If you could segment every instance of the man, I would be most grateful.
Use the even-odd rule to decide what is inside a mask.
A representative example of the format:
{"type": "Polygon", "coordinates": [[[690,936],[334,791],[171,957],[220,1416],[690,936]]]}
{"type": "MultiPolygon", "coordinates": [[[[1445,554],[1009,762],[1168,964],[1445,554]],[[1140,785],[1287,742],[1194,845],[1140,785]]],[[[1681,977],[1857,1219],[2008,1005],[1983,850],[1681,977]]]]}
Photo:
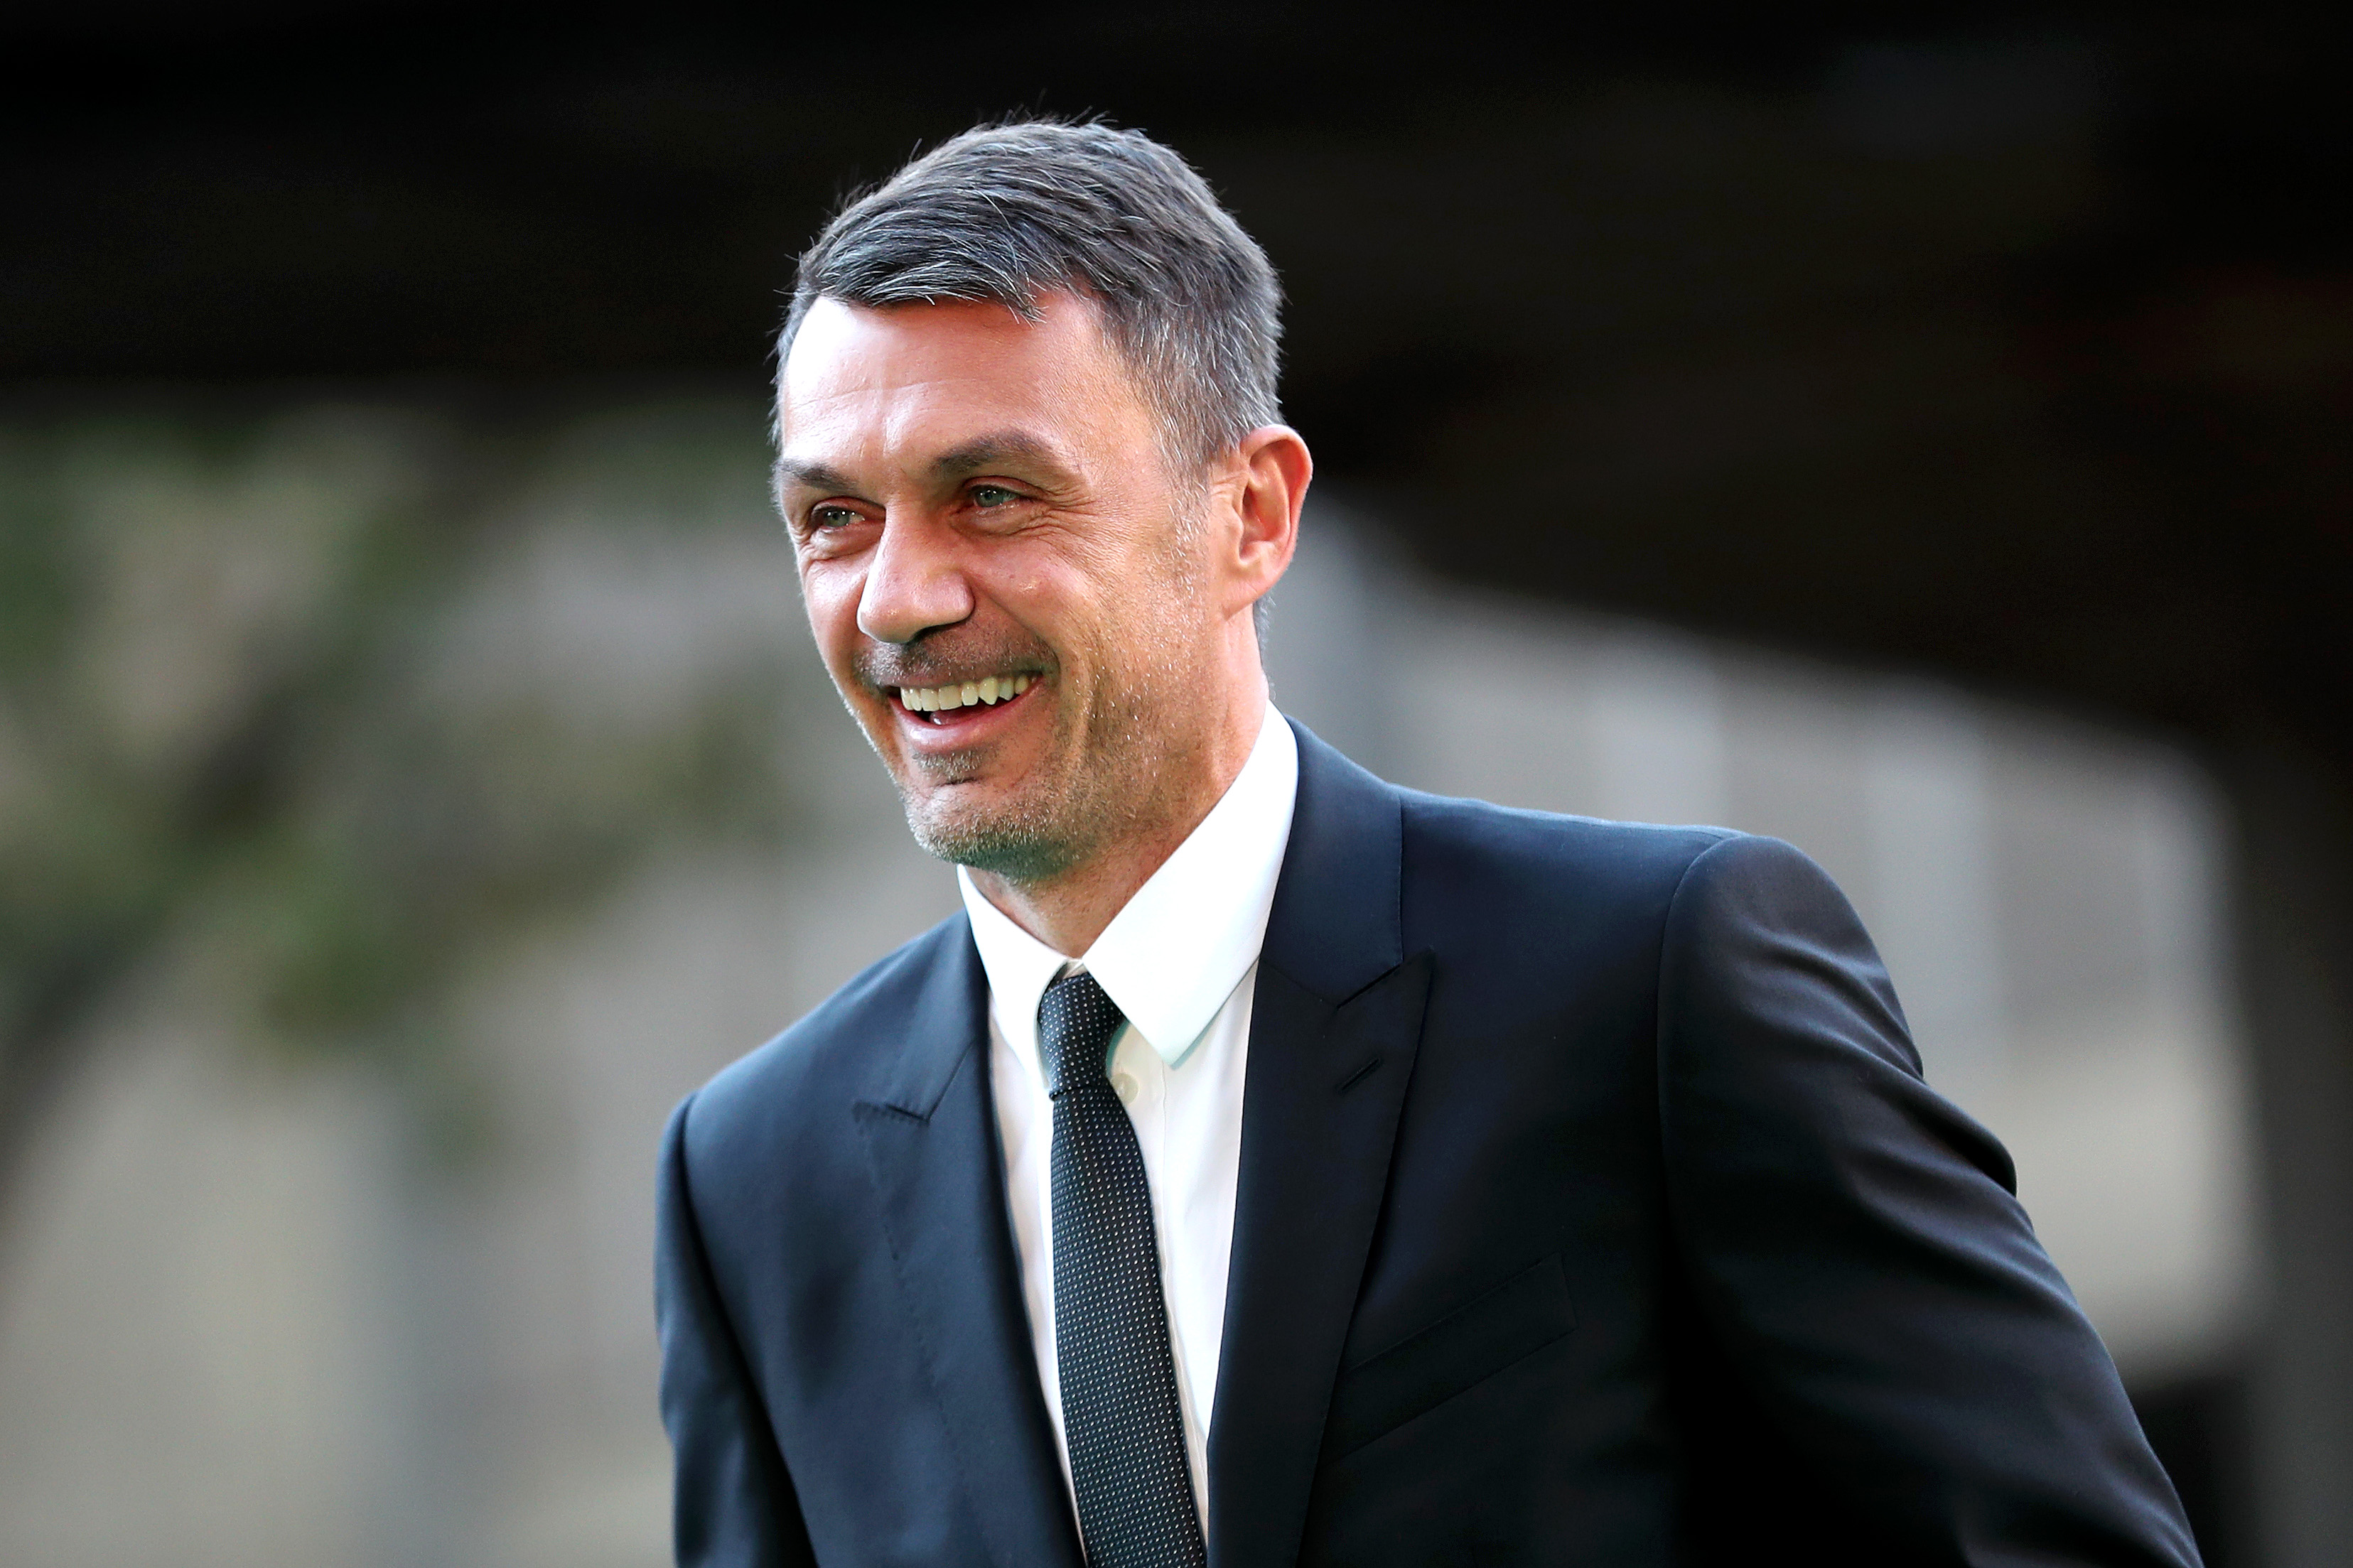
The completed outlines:
{"type": "Polygon", "coordinates": [[[1926,1087],[1883,967],[1837,889],[1791,848],[1736,834],[1551,817],[1401,792],[1366,774],[1270,708],[1255,612],[1289,562],[1312,462],[1275,404],[1278,289],[1261,253],[1172,152],[1102,127],[1026,122],[968,132],[845,209],[807,255],[779,353],[777,484],[818,647],[928,849],[958,864],[965,910],[882,961],[679,1108],[663,1151],[659,1298],[681,1563],[1050,1565],[1806,1563],[2188,1564],[2196,1551],[2102,1347],[2031,1233],[2000,1147],[1926,1087]]]}

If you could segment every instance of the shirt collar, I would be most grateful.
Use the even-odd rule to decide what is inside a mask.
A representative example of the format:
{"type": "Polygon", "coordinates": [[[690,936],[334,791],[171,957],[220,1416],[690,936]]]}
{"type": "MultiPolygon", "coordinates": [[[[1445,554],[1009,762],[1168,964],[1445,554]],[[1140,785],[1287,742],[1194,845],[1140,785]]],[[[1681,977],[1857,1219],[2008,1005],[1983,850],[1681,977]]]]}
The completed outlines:
{"type": "MultiPolygon", "coordinates": [[[[1293,818],[1298,778],[1298,742],[1271,702],[1246,764],[1217,805],[1126,903],[1080,960],[1156,1054],[1172,1068],[1187,1055],[1259,956],[1293,818]]],[[[992,1009],[1008,1043],[1034,1068],[1036,1013],[1043,991],[1068,963],[987,902],[960,866],[959,885],[992,994],[992,1009]]]]}

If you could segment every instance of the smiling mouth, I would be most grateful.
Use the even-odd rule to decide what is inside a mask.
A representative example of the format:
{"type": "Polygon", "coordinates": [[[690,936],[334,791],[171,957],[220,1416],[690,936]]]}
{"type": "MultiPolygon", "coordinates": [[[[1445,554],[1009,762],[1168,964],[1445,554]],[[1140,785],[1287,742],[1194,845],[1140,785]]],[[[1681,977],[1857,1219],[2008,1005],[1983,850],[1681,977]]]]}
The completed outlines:
{"type": "Polygon", "coordinates": [[[928,717],[934,725],[943,721],[938,715],[972,706],[995,706],[1009,700],[1028,690],[1035,679],[1031,675],[994,675],[978,679],[928,688],[902,687],[895,689],[896,700],[907,713],[928,717]]]}

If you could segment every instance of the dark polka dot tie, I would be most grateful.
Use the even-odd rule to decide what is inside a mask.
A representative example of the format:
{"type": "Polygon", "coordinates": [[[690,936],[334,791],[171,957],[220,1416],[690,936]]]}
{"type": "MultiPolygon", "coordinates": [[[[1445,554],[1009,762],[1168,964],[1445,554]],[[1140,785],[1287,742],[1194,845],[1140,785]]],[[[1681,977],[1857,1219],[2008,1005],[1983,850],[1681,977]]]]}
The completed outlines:
{"type": "Polygon", "coordinates": [[[1092,975],[1082,972],[1053,983],[1041,998],[1039,1016],[1040,1051],[1053,1110],[1050,1165],[1054,1308],[1060,1400],[1086,1559],[1090,1568],[1201,1568],[1207,1558],[1191,1482],[1157,1252],[1151,1195],[1134,1125],[1106,1077],[1107,1047],[1124,1017],[1092,975]]]}

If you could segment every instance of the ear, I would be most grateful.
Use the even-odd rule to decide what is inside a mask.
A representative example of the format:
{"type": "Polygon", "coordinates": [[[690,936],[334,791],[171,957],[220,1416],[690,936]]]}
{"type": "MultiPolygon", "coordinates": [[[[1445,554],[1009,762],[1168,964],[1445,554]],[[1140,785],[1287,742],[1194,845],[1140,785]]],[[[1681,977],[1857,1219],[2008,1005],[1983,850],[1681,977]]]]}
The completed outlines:
{"type": "Polygon", "coordinates": [[[1283,574],[1294,553],[1302,507],[1313,475],[1313,458],[1299,433],[1284,426],[1267,426],[1250,432],[1239,445],[1231,490],[1233,552],[1227,563],[1233,592],[1230,611],[1239,612],[1256,603],[1283,574]]]}

